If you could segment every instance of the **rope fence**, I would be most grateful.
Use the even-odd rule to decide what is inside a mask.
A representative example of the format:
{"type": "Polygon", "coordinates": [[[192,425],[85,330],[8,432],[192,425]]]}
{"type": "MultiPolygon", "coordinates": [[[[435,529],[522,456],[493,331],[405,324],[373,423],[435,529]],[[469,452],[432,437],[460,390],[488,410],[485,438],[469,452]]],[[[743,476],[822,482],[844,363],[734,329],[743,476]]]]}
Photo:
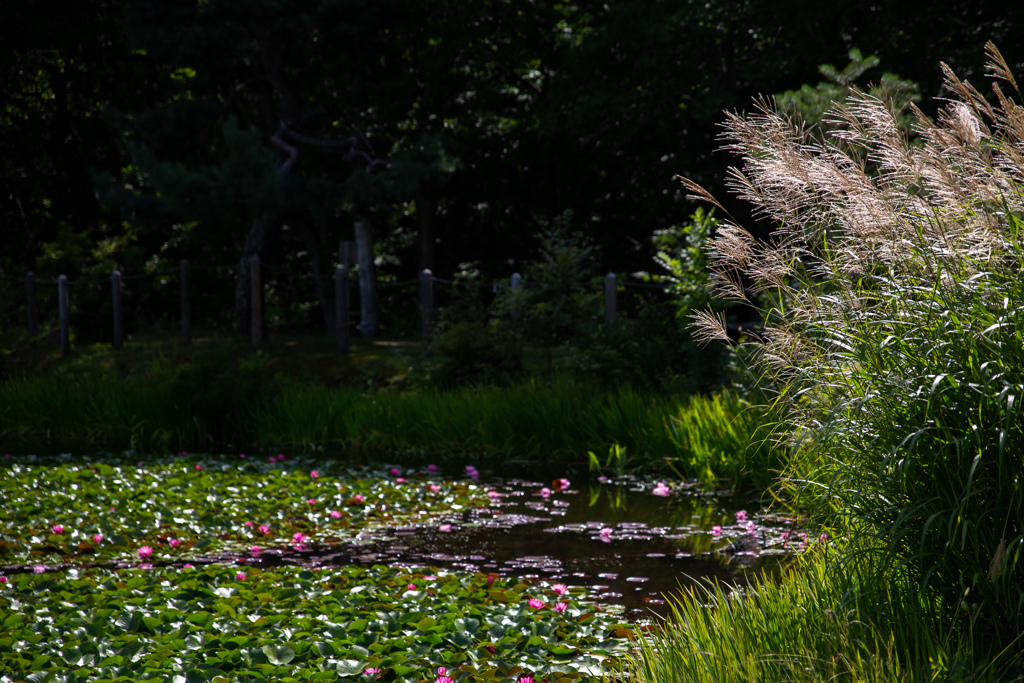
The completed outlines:
{"type": "MultiPolygon", "coordinates": [[[[111,287],[112,320],[112,345],[115,350],[122,349],[124,338],[124,309],[122,296],[125,282],[177,275],[180,283],[180,313],[181,343],[188,346],[192,341],[192,271],[216,271],[238,274],[239,265],[194,265],[183,259],[176,268],[165,268],[157,271],[125,275],[115,269],[109,278],[72,280],[63,275],[54,280],[36,278],[32,272],[26,273],[25,284],[29,338],[39,334],[39,311],[37,287],[56,285],[59,323],[59,340],[62,357],[70,354],[70,287],[107,285],[111,287]]],[[[349,332],[353,314],[350,301],[353,277],[353,271],[346,253],[341,265],[331,275],[298,273],[292,269],[262,265],[258,256],[249,261],[251,331],[253,347],[257,347],[264,342],[264,292],[263,271],[307,279],[333,280],[334,296],[333,327],[327,332],[336,339],[336,353],[343,356],[349,352],[349,332]]],[[[426,269],[414,280],[376,283],[376,289],[395,290],[416,287],[420,319],[419,332],[425,343],[429,341],[437,322],[438,300],[437,286],[484,288],[497,292],[506,287],[513,293],[520,289],[536,286],[515,272],[507,281],[486,281],[447,279],[434,276],[431,270],[426,269]]],[[[619,295],[627,289],[664,291],[664,285],[648,283],[620,282],[614,273],[608,273],[602,280],[604,323],[611,323],[618,315],[619,295]]],[[[0,280],[14,279],[0,269],[0,280]]],[[[365,311],[354,311],[362,320],[365,311]]]]}

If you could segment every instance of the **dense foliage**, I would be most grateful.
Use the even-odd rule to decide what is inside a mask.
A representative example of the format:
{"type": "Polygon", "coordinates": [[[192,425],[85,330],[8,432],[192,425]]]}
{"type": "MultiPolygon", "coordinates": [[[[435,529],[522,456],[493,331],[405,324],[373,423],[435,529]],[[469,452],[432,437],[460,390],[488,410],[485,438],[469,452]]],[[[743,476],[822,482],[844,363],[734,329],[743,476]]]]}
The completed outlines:
{"type": "MultiPolygon", "coordinates": [[[[1011,57],[1020,51],[1021,10],[953,0],[929,4],[927,11],[908,3],[684,2],[569,4],[474,2],[413,3],[334,0],[311,7],[296,2],[261,2],[240,8],[229,3],[79,2],[56,28],[48,9],[27,2],[13,9],[5,22],[2,73],[0,268],[17,284],[0,301],[0,332],[5,347],[24,340],[24,272],[31,270],[49,283],[61,272],[78,281],[107,280],[112,269],[148,277],[125,282],[128,332],[177,319],[177,262],[186,257],[197,267],[194,315],[202,325],[227,328],[235,321],[236,268],[244,269],[242,255],[261,254],[267,266],[269,320],[276,329],[323,329],[331,317],[329,280],[339,239],[351,239],[357,217],[371,221],[383,277],[405,281],[425,265],[444,278],[477,268],[490,280],[505,278],[537,246],[532,237],[569,208],[597,246],[601,272],[644,270],[653,252],[649,237],[689,211],[670,178],[678,172],[718,187],[726,159],[712,154],[722,109],[748,106],[755,93],[794,91],[815,80],[820,62],[842,64],[854,46],[920,85],[926,111],[944,91],[933,70],[940,57],[970,76],[982,71],[978,34],[994,38],[1011,57]]],[[[108,339],[108,326],[95,313],[109,307],[109,288],[100,283],[72,287],[73,324],[83,340],[108,339]]],[[[53,285],[39,288],[44,331],[55,318],[53,285]]],[[[383,321],[396,332],[402,317],[383,321]]]]}
{"type": "MultiPolygon", "coordinates": [[[[922,617],[967,640],[978,661],[1001,652],[1019,652],[1024,600],[1024,468],[1020,396],[1024,386],[1024,358],[1020,313],[1024,296],[1019,275],[1024,253],[1021,216],[1024,211],[1024,135],[1019,106],[999,86],[1019,96],[1010,68],[989,42],[995,105],[946,68],[947,88],[958,96],[934,123],[914,107],[916,144],[900,133],[898,113],[889,103],[858,90],[830,115],[839,124],[824,143],[814,141],[789,118],[771,109],[730,117],[727,136],[743,159],[743,169],[733,174],[735,190],[780,224],[774,240],[762,244],[733,223],[719,229],[714,267],[731,296],[746,297],[746,276],[763,298],[766,327],[753,346],[760,369],[774,380],[796,450],[784,482],[796,497],[836,529],[859,540],[856,549],[871,548],[879,582],[891,581],[923,595],[922,617]]],[[[719,321],[710,313],[700,316],[706,335],[725,337],[719,321]]]]}
{"type": "Polygon", "coordinates": [[[400,524],[436,527],[467,509],[489,505],[485,486],[469,480],[449,480],[435,470],[350,470],[300,457],[273,456],[270,461],[241,456],[179,456],[137,464],[128,456],[99,455],[87,459],[7,457],[0,468],[0,496],[6,513],[0,533],[0,599],[0,680],[100,681],[129,678],[133,680],[244,681],[286,680],[423,681],[446,674],[455,680],[514,681],[529,673],[549,681],[599,680],[606,659],[611,666],[625,652],[627,629],[615,616],[587,603],[584,589],[489,575],[393,567],[260,567],[259,557],[286,547],[321,548],[352,539],[376,526],[400,524]]]}

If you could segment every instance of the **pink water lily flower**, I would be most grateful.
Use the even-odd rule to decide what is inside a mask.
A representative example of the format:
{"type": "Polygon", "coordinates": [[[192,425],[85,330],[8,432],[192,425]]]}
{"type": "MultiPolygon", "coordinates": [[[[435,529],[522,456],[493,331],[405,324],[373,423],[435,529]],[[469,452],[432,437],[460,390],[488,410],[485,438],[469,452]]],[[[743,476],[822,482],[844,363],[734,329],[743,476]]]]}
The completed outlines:
{"type": "Polygon", "coordinates": [[[255,545],[250,548],[250,552],[255,558],[255,556],[259,556],[261,552],[261,548],[255,545]]]}
{"type": "Polygon", "coordinates": [[[439,531],[444,532],[450,532],[452,528],[451,524],[443,524],[438,527],[439,531]]]}
{"type": "Polygon", "coordinates": [[[655,496],[667,497],[671,496],[671,489],[663,482],[658,482],[652,492],[655,496]]]}
{"type": "Polygon", "coordinates": [[[454,683],[453,679],[445,675],[440,675],[435,679],[434,683],[454,683]]]}
{"type": "Polygon", "coordinates": [[[317,470],[313,470],[310,472],[310,476],[313,478],[318,478],[319,476],[319,474],[317,470]]]}
{"type": "Polygon", "coordinates": [[[354,494],[353,499],[357,502],[361,502],[365,499],[364,498],[361,494],[354,494]]]}
{"type": "Polygon", "coordinates": [[[403,483],[405,482],[405,478],[401,477],[397,477],[395,481],[397,482],[395,483],[403,483]]]}
{"type": "Polygon", "coordinates": [[[302,543],[307,537],[301,532],[297,532],[292,535],[292,540],[297,543],[302,543]]]}
{"type": "Polygon", "coordinates": [[[712,532],[713,536],[717,537],[721,535],[722,533],[722,527],[718,525],[716,525],[712,527],[712,532]]]}
{"type": "Polygon", "coordinates": [[[175,548],[180,546],[181,545],[181,541],[179,539],[175,538],[171,538],[168,542],[170,546],[170,547],[175,548]]]}
{"type": "Polygon", "coordinates": [[[565,478],[560,478],[558,481],[558,490],[564,490],[568,489],[570,485],[570,481],[565,478]]]}
{"type": "Polygon", "coordinates": [[[329,513],[331,517],[336,519],[341,517],[341,515],[340,511],[336,510],[331,510],[329,513]]]}
{"type": "Polygon", "coordinates": [[[97,534],[92,535],[92,539],[95,544],[98,544],[102,542],[103,538],[102,534],[97,534]]]}
{"type": "Polygon", "coordinates": [[[317,500],[313,498],[311,498],[307,501],[309,505],[315,505],[317,504],[317,500]]]}
{"type": "Polygon", "coordinates": [[[243,524],[248,527],[252,527],[254,526],[254,522],[252,521],[245,521],[243,524]]]}
{"type": "Polygon", "coordinates": [[[436,493],[440,491],[440,487],[434,484],[432,484],[428,487],[430,491],[436,493]]]}
{"type": "Polygon", "coordinates": [[[560,614],[565,612],[568,606],[568,602],[558,602],[555,606],[555,610],[560,614]]]}
{"type": "Polygon", "coordinates": [[[277,461],[275,457],[276,456],[269,456],[268,458],[268,462],[273,463],[274,463],[277,461]]]}
{"type": "Polygon", "coordinates": [[[543,487],[540,491],[540,495],[545,498],[549,497],[552,493],[550,489],[546,487],[543,487]]]}
{"type": "Polygon", "coordinates": [[[257,528],[261,533],[265,535],[269,535],[270,533],[270,527],[266,525],[261,525],[257,528]]]}
{"type": "Polygon", "coordinates": [[[56,524],[51,527],[51,531],[55,534],[62,534],[64,530],[63,526],[59,524],[56,524]]]}
{"type": "Polygon", "coordinates": [[[541,600],[537,598],[529,598],[528,605],[532,608],[539,609],[545,606],[545,603],[541,600]]]}
{"type": "Polygon", "coordinates": [[[438,471],[438,467],[434,464],[430,464],[427,466],[427,470],[432,473],[434,473],[438,471]]]}
{"type": "Polygon", "coordinates": [[[603,537],[607,537],[611,535],[613,531],[610,527],[605,527],[600,530],[599,535],[603,537]]]}
{"type": "Polygon", "coordinates": [[[153,552],[153,548],[149,546],[141,546],[138,550],[138,555],[143,559],[148,559],[153,552]]]}
{"type": "Polygon", "coordinates": [[[376,667],[368,667],[364,670],[363,674],[376,674],[378,673],[382,670],[376,667]]]}
{"type": "Polygon", "coordinates": [[[532,675],[524,675],[519,678],[517,683],[534,683],[534,679],[532,675]]]}
{"type": "Polygon", "coordinates": [[[568,589],[566,585],[558,583],[560,584],[555,584],[550,587],[557,595],[564,595],[568,593],[568,589]]]}
{"type": "Polygon", "coordinates": [[[0,585],[6,584],[8,583],[8,579],[6,576],[0,575],[0,585]]]}
{"type": "Polygon", "coordinates": [[[736,512],[736,518],[737,522],[742,522],[747,520],[748,516],[747,512],[744,510],[740,510],[736,512]]]}
{"type": "Polygon", "coordinates": [[[236,575],[236,580],[240,581],[244,581],[245,580],[247,575],[246,574],[242,572],[238,572],[236,575]]]}
{"type": "Polygon", "coordinates": [[[396,476],[396,477],[401,474],[401,470],[399,468],[395,467],[390,469],[390,473],[392,476],[396,476]]]}

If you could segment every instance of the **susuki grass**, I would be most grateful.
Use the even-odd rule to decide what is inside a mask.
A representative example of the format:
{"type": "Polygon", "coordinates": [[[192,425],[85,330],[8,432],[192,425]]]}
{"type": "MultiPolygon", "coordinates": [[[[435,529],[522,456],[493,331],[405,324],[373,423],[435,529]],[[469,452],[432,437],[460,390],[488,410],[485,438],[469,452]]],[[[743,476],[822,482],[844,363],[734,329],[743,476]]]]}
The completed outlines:
{"type": "MultiPolygon", "coordinates": [[[[782,486],[822,523],[852,538],[879,571],[842,589],[856,610],[849,631],[831,631],[832,623],[810,621],[811,642],[789,627],[789,598],[831,587],[793,579],[783,584],[786,595],[766,586],[759,597],[737,606],[717,596],[720,639],[750,645],[743,655],[720,651],[688,669],[679,680],[705,680],[729,659],[772,663],[793,653],[818,674],[830,674],[833,664],[819,649],[828,642],[847,655],[838,671],[848,678],[899,677],[892,668],[898,659],[910,678],[929,678],[923,663],[952,656],[962,668],[943,675],[981,675],[992,662],[1008,662],[1024,643],[1024,407],[1024,279],[1024,110],[994,85],[991,101],[947,70],[947,88],[958,97],[934,122],[915,109],[917,141],[912,144],[899,130],[896,113],[881,100],[859,92],[831,112],[831,136],[820,142],[766,102],[751,116],[729,115],[725,135],[744,162],[732,175],[733,188],[778,226],[770,243],[759,242],[737,225],[723,224],[714,243],[714,264],[721,294],[745,301],[752,290],[767,324],[751,347],[756,365],[777,392],[777,402],[795,453],[788,464],[782,486]],[[870,620],[860,611],[880,597],[899,605],[915,604],[904,620],[870,620]],[[888,633],[912,633],[926,654],[890,645],[888,633]],[[762,617],[778,635],[755,636],[745,629],[762,617]],[[863,640],[854,627],[865,620],[876,625],[863,640]],[[859,641],[879,660],[857,659],[859,641]]],[[[700,641],[698,627],[680,624],[682,641],[665,641],[652,660],[675,661],[700,641]]],[[[988,45],[992,72],[1003,86],[1017,91],[1011,72],[993,45],[988,45]]],[[[707,313],[697,317],[706,338],[726,338],[722,321],[707,313]]],[[[784,677],[807,678],[787,662],[784,677]]],[[[687,607],[680,619],[699,617],[687,607]]]]}

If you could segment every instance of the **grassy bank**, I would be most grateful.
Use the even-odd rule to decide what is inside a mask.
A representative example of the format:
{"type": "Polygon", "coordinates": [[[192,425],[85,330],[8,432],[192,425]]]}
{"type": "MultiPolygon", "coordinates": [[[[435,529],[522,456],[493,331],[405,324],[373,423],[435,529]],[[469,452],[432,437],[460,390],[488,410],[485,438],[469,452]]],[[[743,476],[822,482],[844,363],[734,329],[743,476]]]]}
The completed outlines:
{"type": "Polygon", "coordinates": [[[858,553],[852,548],[821,545],[806,555],[777,582],[759,583],[741,598],[718,587],[694,590],[673,599],[670,622],[642,645],[628,670],[632,680],[665,683],[690,683],[720,681],[773,682],[851,681],[883,683],[909,681],[1016,681],[1024,671],[1019,648],[983,652],[972,646],[968,628],[952,628],[935,617],[935,608],[907,576],[887,576],[872,563],[871,554],[858,553]]]}
{"type": "Polygon", "coordinates": [[[226,345],[190,354],[171,348],[166,353],[118,357],[107,352],[30,375],[10,375],[0,386],[0,437],[6,450],[52,450],[56,448],[133,449],[140,452],[269,450],[284,448],[315,451],[363,461],[442,459],[504,466],[545,464],[585,471],[594,462],[611,471],[634,471],[654,468],[717,485],[768,486],[781,461],[761,439],[762,413],[734,395],[679,397],[576,381],[566,376],[529,379],[507,386],[442,389],[404,384],[403,363],[407,350],[368,346],[335,367],[308,361],[300,367],[287,346],[257,353],[226,345]],[[312,373],[318,367],[331,372],[326,376],[312,373]]]}
{"type": "MultiPolygon", "coordinates": [[[[945,87],[958,98],[933,122],[918,111],[910,136],[901,131],[900,113],[888,101],[856,91],[829,113],[827,123],[838,127],[822,137],[771,108],[729,117],[724,136],[743,157],[740,190],[763,214],[778,220],[772,240],[764,243],[733,224],[717,237],[715,269],[740,297],[756,291],[766,324],[751,352],[761,374],[775,385],[790,433],[804,438],[779,483],[829,531],[850,541],[778,586],[763,585],[746,599],[733,601],[718,593],[680,601],[674,623],[634,668],[640,681],[771,680],[1022,680],[1024,643],[1024,411],[1024,288],[1020,275],[1024,254],[1024,128],[1017,85],[994,45],[987,44],[991,72],[1001,83],[991,101],[947,70],[945,87]],[[697,605],[710,600],[713,612],[697,605]]],[[[709,314],[701,323],[706,337],[724,337],[727,331],[709,314]]]]}

